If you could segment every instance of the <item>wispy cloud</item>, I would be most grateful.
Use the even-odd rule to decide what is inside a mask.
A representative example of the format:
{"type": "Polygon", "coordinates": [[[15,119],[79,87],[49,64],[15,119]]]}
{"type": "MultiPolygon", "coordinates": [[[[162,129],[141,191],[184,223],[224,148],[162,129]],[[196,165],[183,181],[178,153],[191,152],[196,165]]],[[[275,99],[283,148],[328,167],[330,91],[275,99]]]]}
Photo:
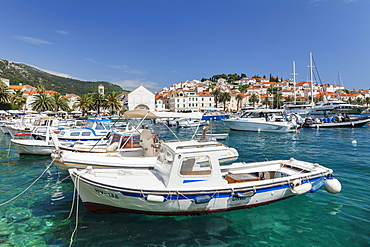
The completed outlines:
{"type": "Polygon", "coordinates": [[[63,73],[59,72],[57,72],[49,70],[41,69],[42,70],[48,73],[59,76],[67,78],[69,78],[78,79],[68,74],[63,73]]]}
{"type": "Polygon", "coordinates": [[[154,91],[158,90],[159,86],[159,84],[155,82],[150,81],[143,79],[134,79],[132,80],[124,80],[113,82],[114,83],[120,85],[123,89],[132,90],[136,88],[141,85],[142,85],[151,90],[155,90],[154,91]]]}
{"type": "Polygon", "coordinates": [[[57,72],[50,70],[42,69],[38,67],[32,65],[28,65],[33,67],[35,68],[45,72],[51,74],[67,78],[69,78],[78,79],[68,74],[63,73],[59,72],[57,72]]]}
{"type": "Polygon", "coordinates": [[[147,73],[147,71],[143,70],[141,70],[133,69],[126,65],[107,65],[107,67],[124,71],[126,73],[134,74],[138,74],[142,75],[147,73]]]}
{"type": "Polygon", "coordinates": [[[83,58],[84,60],[89,62],[92,63],[97,64],[101,64],[99,62],[93,59],[89,58],[83,58]]]}
{"type": "Polygon", "coordinates": [[[52,43],[42,39],[32,37],[24,36],[13,36],[12,38],[28,43],[36,45],[51,44],[52,44],[52,43]]]}
{"type": "Polygon", "coordinates": [[[62,35],[66,35],[70,33],[69,32],[62,30],[57,30],[56,32],[62,35]]]}

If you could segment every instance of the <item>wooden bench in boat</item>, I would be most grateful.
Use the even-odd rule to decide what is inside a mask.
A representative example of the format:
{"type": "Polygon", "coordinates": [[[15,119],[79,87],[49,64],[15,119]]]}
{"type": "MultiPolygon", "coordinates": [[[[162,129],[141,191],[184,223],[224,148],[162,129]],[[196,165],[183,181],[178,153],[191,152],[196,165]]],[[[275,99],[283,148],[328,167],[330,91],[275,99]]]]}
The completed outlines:
{"type": "Polygon", "coordinates": [[[259,177],[256,176],[252,174],[248,173],[241,173],[237,174],[229,174],[225,175],[225,179],[229,182],[227,183],[239,183],[253,181],[258,181],[260,180],[259,177]]]}

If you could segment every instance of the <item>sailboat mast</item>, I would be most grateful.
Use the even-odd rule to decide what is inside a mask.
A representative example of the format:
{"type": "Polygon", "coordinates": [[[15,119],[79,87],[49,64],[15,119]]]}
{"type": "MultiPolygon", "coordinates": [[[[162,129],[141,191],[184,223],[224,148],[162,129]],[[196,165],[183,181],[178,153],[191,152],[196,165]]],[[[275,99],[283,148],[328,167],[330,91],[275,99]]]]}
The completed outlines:
{"type": "MultiPolygon", "coordinates": [[[[338,68],[338,83],[340,86],[344,86],[341,80],[340,71],[338,68]]],[[[342,100],[341,95],[341,93],[339,93],[339,99],[342,100]]]]}
{"type": "Polygon", "coordinates": [[[293,78],[294,92],[294,104],[296,104],[296,80],[295,65],[295,61],[293,61],[293,78]]]}
{"type": "Polygon", "coordinates": [[[312,63],[313,65],[312,60],[312,52],[310,52],[310,75],[311,91],[311,105],[314,105],[313,94],[313,67],[312,63]]]}

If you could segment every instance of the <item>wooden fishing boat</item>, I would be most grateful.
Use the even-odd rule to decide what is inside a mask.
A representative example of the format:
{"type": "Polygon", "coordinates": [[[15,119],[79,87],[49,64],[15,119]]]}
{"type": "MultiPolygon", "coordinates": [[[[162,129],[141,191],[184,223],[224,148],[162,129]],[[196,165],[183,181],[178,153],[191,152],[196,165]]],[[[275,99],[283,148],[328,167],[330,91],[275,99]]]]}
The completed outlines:
{"type": "Polygon", "coordinates": [[[108,213],[127,212],[164,215],[187,215],[202,214],[246,208],[267,204],[291,197],[309,192],[314,192],[324,186],[329,193],[337,193],[342,189],[339,181],[333,177],[333,171],[320,165],[293,159],[247,163],[236,163],[225,165],[220,165],[220,151],[224,149],[221,143],[201,140],[189,140],[191,141],[162,143],[154,168],[142,170],[136,169],[95,169],[91,167],[80,170],[69,168],[69,172],[81,199],[88,210],[95,213],[108,213]]]}

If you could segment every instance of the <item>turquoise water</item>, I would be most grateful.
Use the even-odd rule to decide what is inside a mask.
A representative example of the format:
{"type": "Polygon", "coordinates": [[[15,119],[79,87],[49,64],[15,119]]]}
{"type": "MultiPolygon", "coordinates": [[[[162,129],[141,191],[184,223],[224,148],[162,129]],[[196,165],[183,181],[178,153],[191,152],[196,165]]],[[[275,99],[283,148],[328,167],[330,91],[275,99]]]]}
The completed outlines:
{"type": "MultiPolygon", "coordinates": [[[[5,203],[29,186],[51,163],[50,157],[25,156],[19,157],[16,151],[9,143],[9,136],[0,133],[0,246],[68,246],[76,224],[76,211],[78,218],[77,230],[73,239],[73,246],[296,246],[370,246],[370,169],[369,164],[370,152],[370,127],[346,129],[303,129],[297,134],[284,134],[231,131],[228,139],[222,142],[239,150],[240,160],[246,162],[294,158],[311,162],[316,162],[333,169],[336,176],[342,184],[342,192],[334,195],[327,193],[324,189],[312,194],[302,195],[268,205],[254,208],[200,216],[184,216],[176,217],[129,214],[97,215],[88,212],[80,201],[77,210],[75,205],[72,215],[68,219],[73,201],[73,185],[66,172],[58,169],[53,165],[29,190],[9,203],[5,203]],[[353,139],[358,144],[352,144],[353,139]]],[[[191,136],[188,129],[174,130],[181,137],[191,136]]],[[[217,128],[223,130],[222,122],[217,128]]]]}

